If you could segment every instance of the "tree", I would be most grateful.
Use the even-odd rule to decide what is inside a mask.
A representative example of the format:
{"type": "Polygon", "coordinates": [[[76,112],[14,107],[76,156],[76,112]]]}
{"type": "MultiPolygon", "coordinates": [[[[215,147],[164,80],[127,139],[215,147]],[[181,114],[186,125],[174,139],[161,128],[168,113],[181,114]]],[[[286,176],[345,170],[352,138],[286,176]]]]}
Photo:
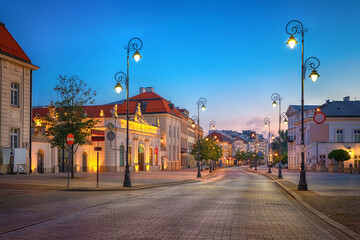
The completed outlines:
{"type": "Polygon", "coordinates": [[[338,165],[341,161],[341,171],[343,172],[344,169],[343,162],[347,160],[351,159],[351,157],[347,151],[342,149],[337,149],[332,151],[328,154],[328,158],[331,159],[335,159],[338,163],[338,165]]]}
{"type": "MultiPolygon", "coordinates": [[[[200,139],[200,161],[203,160],[210,160],[217,161],[222,157],[222,153],[221,148],[217,145],[210,141],[206,141],[205,139],[200,139]]],[[[196,144],[194,144],[192,149],[190,153],[193,157],[194,155],[195,160],[198,161],[198,147],[199,141],[197,141],[196,144]]]]}
{"type": "MultiPolygon", "coordinates": [[[[87,143],[87,139],[91,136],[91,130],[96,124],[95,120],[87,117],[84,107],[87,104],[91,104],[95,101],[92,99],[96,96],[96,92],[91,90],[84,81],[75,76],[68,77],[59,75],[58,82],[54,89],[57,94],[57,100],[54,104],[56,114],[50,112],[50,113],[47,119],[48,127],[46,133],[50,140],[49,141],[52,147],[57,147],[67,149],[66,138],[69,133],[74,134],[74,143],[70,150],[71,150],[71,159],[73,159],[73,153],[77,151],[78,147],[87,143]],[[74,146],[76,147],[74,152],[74,146]]],[[[74,178],[74,164],[71,160],[71,177],[74,178]]]]}
{"type": "Polygon", "coordinates": [[[284,164],[288,162],[287,154],[288,152],[288,146],[287,141],[288,131],[286,130],[281,130],[279,136],[275,137],[275,138],[271,144],[271,147],[274,152],[281,153],[281,160],[282,164],[284,164]]]}

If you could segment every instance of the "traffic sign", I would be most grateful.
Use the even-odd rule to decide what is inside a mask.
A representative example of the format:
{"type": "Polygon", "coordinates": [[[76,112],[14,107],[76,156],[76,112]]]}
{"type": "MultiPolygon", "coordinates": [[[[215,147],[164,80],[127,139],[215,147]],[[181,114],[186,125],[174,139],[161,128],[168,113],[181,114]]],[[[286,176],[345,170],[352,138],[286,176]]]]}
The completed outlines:
{"type": "Polygon", "coordinates": [[[70,134],[67,135],[67,142],[69,145],[73,145],[74,141],[74,135],[70,133],[70,134]]]}
{"type": "Polygon", "coordinates": [[[114,127],[115,127],[113,123],[110,122],[107,126],[108,130],[111,131],[112,131],[114,127]]]}
{"type": "Polygon", "coordinates": [[[102,147],[94,147],[94,151],[102,151],[102,147]]]}
{"type": "Polygon", "coordinates": [[[107,138],[109,141],[113,141],[115,138],[115,133],[113,131],[109,131],[107,134],[107,138]]]}
{"type": "Polygon", "coordinates": [[[324,123],[326,119],[326,115],[324,113],[320,112],[316,112],[313,117],[314,122],[318,124],[320,124],[324,123]]]}
{"type": "Polygon", "coordinates": [[[105,141],[105,137],[103,136],[93,136],[91,137],[92,141],[105,141]]]}

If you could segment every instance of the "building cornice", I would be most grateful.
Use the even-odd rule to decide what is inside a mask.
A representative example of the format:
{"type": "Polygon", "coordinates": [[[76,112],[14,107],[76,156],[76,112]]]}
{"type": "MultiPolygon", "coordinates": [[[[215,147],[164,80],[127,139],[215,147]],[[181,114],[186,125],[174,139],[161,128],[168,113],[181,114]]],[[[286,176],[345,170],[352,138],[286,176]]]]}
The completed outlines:
{"type": "Polygon", "coordinates": [[[0,50],[0,58],[2,58],[4,59],[18,64],[29,68],[33,70],[37,70],[41,67],[37,66],[36,66],[22,59],[9,54],[4,52],[0,50]]]}

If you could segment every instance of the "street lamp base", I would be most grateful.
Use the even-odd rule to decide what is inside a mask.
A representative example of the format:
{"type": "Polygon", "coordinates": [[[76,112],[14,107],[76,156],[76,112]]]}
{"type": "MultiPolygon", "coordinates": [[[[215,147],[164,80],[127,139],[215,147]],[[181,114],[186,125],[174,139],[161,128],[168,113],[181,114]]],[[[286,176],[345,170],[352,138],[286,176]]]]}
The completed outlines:
{"type": "Polygon", "coordinates": [[[132,186],[130,176],[130,171],[128,170],[125,171],[125,176],[124,180],[123,187],[130,187],[132,186]]]}
{"type": "Polygon", "coordinates": [[[272,173],[270,164],[269,167],[268,173],[272,173]]]}
{"type": "Polygon", "coordinates": [[[283,178],[281,168],[281,166],[279,166],[278,179],[282,179],[283,178]]]}
{"type": "Polygon", "coordinates": [[[209,169],[210,169],[209,173],[212,173],[212,167],[210,165],[209,169]]]}
{"type": "Polygon", "coordinates": [[[305,171],[301,171],[300,174],[300,180],[298,186],[298,190],[305,191],[309,190],[308,189],[305,175],[305,171]]]}
{"type": "Polygon", "coordinates": [[[202,177],[201,174],[200,169],[198,169],[197,178],[201,178],[202,177]]]}

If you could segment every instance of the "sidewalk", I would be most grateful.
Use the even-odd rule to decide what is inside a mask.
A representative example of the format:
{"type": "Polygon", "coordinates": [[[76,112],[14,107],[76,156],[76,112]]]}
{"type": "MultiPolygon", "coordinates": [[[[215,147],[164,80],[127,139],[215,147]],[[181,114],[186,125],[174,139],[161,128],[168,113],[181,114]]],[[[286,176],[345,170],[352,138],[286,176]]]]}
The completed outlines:
{"type": "MultiPolygon", "coordinates": [[[[319,217],[323,219],[339,229],[345,226],[344,231],[347,231],[346,228],[359,234],[360,234],[360,210],[359,206],[360,200],[360,191],[359,187],[360,183],[360,175],[354,174],[348,174],[313,172],[306,172],[306,177],[309,191],[298,191],[297,188],[300,172],[294,170],[282,169],[283,179],[278,179],[278,169],[273,168],[271,169],[272,173],[269,174],[267,166],[259,166],[257,173],[259,174],[267,176],[272,179],[281,187],[312,212],[319,217]]],[[[253,169],[246,169],[251,172],[255,172],[254,167],[253,169]]]]}
{"type": "MultiPolygon", "coordinates": [[[[124,172],[112,173],[99,173],[99,188],[96,187],[96,173],[75,173],[75,178],[70,178],[70,186],[69,190],[128,190],[171,185],[185,183],[189,182],[200,181],[197,177],[197,168],[187,168],[177,171],[163,171],[141,172],[131,172],[130,176],[132,184],[132,188],[123,188],[124,172]]],[[[0,175],[0,189],[10,189],[21,190],[19,189],[29,190],[35,188],[39,190],[67,190],[68,177],[68,173],[50,173],[46,174],[30,174],[8,175],[0,175]]],[[[215,175],[216,171],[210,174],[208,170],[201,171],[202,179],[205,179],[215,175]]]]}

